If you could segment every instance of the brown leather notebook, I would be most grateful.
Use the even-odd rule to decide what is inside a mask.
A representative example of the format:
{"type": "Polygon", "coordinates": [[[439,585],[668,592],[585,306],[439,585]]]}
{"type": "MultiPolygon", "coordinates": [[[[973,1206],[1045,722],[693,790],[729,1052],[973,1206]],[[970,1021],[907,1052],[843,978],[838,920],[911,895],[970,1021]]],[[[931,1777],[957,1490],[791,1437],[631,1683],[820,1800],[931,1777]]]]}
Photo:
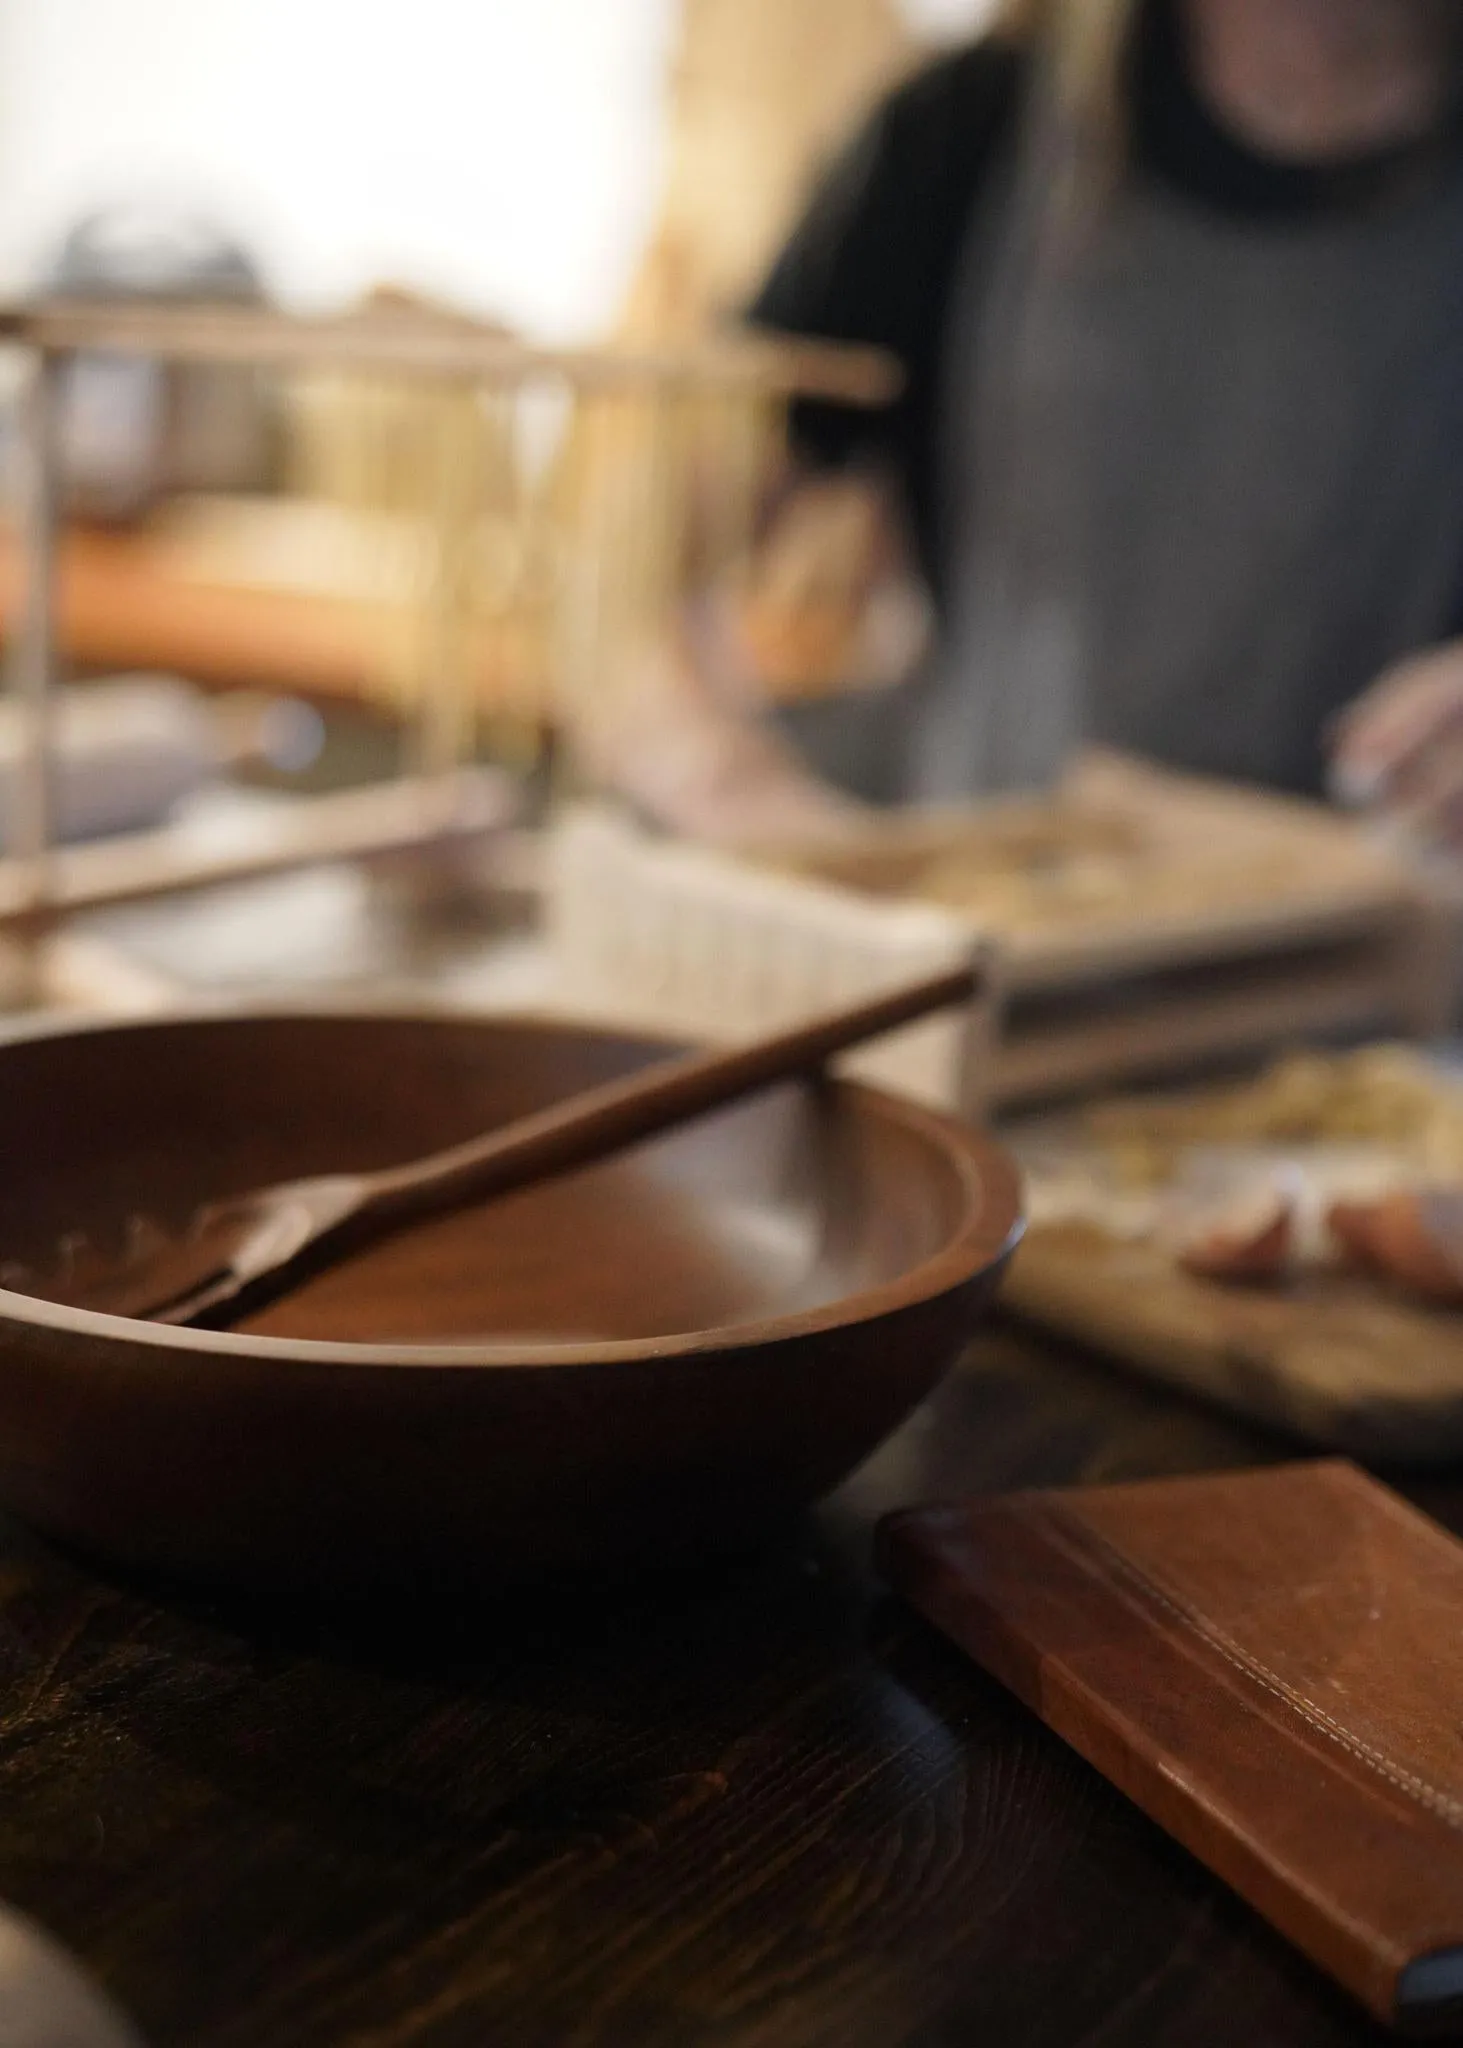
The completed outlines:
{"type": "Polygon", "coordinates": [[[880,1528],[880,1564],[890,1583],[1254,1907],[1383,2018],[1412,2032],[1443,2032],[1463,2025],[1463,1544],[1345,1461],[1328,1461],[1233,1474],[1014,1496],[897,1514],[880,1528]]]}

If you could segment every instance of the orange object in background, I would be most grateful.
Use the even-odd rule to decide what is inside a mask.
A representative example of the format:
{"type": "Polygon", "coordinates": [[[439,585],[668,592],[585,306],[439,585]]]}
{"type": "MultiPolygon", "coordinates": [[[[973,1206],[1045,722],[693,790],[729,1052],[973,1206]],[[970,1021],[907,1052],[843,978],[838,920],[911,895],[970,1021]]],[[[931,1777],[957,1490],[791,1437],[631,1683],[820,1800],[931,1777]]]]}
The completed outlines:
{"type": "MultiPolygon", "coordinates": [[[[204,585],[180,577],[169,546],[144,531],[124,534],[74,529],[63,538],[58,579],[59,637],[63,659],[77,669],[158,669],[183,674],[202,684],[251,684],[286,687],[312,695],[358,699],[373,668],[380,627],[368,607],[327,595],[204,585]]],[[[0,529],[0,633],[8,639],[20,609],[25,571],[23,552],[14,531],[0,529]]]]}
{"type": "MultiPolygon", "coordinates": [[[[205,580],[193,570],[176,538],[144,529],[125,533],[75,528],[63,537],[58,578],[59,640],[64,663],[81,672],[137,669],[177,673],[210,688],[246,685],[353,703],[381,700],[384,649],[400,627],[397,606],[323,590],[269,588],[261,584],[205,580]]],[[[0,528],[0,637],[8,638],[18,616],[24,581],[23,551],[13,530],[0,528]]],[[[497,637],[474,658],[486,688],[526,666],[527,651],[497,637]]]]}

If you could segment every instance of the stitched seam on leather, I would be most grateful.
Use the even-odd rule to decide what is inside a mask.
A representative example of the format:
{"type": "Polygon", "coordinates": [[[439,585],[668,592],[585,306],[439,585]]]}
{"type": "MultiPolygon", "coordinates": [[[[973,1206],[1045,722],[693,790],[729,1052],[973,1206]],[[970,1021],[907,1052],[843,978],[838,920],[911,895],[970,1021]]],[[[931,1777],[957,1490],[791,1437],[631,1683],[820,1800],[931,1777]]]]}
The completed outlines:
{"type": "Polygon", "coordinates": [[[1463,1802],[1398,1764],[1350,1730],[1247,1651],[1215,1623],[1165,1590],[1087,1522],[1079,1521],[1082,1534],[1100,1550],[1107,1564],[1201,1639],[1250,1680],[1284,1702],[1304,1720],[1451,1828],[1463,1833],[1463,1802]]]}

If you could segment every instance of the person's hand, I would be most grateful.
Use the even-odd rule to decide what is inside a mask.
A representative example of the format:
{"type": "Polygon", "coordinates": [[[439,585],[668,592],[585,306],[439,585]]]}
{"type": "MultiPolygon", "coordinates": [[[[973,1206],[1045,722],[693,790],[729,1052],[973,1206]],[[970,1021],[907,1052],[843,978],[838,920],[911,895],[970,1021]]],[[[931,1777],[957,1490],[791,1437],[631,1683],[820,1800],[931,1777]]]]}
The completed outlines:
{"type": "Polygon", "coordinates": [[[701,683],[683,651],[672,643],[651,652],[635,667],[634,687],[607,699],[605,716],[581,728],[578,739],[585,763],[595,780],[627,797],[658,824],[701,841],[726,846],[819,846],[856,831],[868,815],[862,806],[807,771],[778,736],[754,718],[720,705],[701,683]]]}
{"type": "Polygon", "coordinates": [[[655,742],[627,758],[619,780],[620,788],[661,824],[707,843],[752,851],[760,847],[788,846],[809,849],[838,841],[857,827],[864,809],[805,770],[771,734],[733,718],[660,729],[655,742]]]}
{"type": "Polygon", "coordinates": [[[899,681],[913,670],[930,637],[930,606],[912,571],[887,487],[870,477],[804,478],[789,488],[731,589],[713,592],[718,663],[745,698],[814,696],[830,688],[875,688],[899,681]]]}
{"type": "Polygon", "coordinates": [[[1463,855],[1463,642],[1454,642],[1409,658],[1388,671],[1341,716],[1332,739],[1331,777],[1333,790],[1343,802],[1375,808],[1395,818],[1422,844],[1463,855]]]}

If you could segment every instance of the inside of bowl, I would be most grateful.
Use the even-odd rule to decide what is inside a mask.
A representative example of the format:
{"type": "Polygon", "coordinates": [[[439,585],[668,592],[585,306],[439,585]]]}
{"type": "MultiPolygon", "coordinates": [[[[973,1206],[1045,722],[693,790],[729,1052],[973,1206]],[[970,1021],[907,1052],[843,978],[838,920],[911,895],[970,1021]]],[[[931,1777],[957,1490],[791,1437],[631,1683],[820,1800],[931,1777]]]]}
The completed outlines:
{"type": "MultiPolygon", "coordinates": [[[[959,1220],[961,1192],[950,1162],[918,1132],[848,1091],[797,1084],[776,1090],[598,1167],[417,1228],[321,1276],[244,1327],[271,1334],[374,1342],[632,1340],[718,1329],[812,1308],[897,1277],[941,1249],[959,1220]]],[[[0,1255],[34,1261],[72,1229],[107,1243],[137,1214],[176,1225],[202,1200],[295,1175],[389,1164],[446,1145],[664,1054],[652,1045],[596,1032],[461,1020],[326,1017],[234,1019],[131,1027],[30,1041],[0,1049],[0,1141],[9,1160],[26,1164],[0,1187],[0,1255]]]]}

